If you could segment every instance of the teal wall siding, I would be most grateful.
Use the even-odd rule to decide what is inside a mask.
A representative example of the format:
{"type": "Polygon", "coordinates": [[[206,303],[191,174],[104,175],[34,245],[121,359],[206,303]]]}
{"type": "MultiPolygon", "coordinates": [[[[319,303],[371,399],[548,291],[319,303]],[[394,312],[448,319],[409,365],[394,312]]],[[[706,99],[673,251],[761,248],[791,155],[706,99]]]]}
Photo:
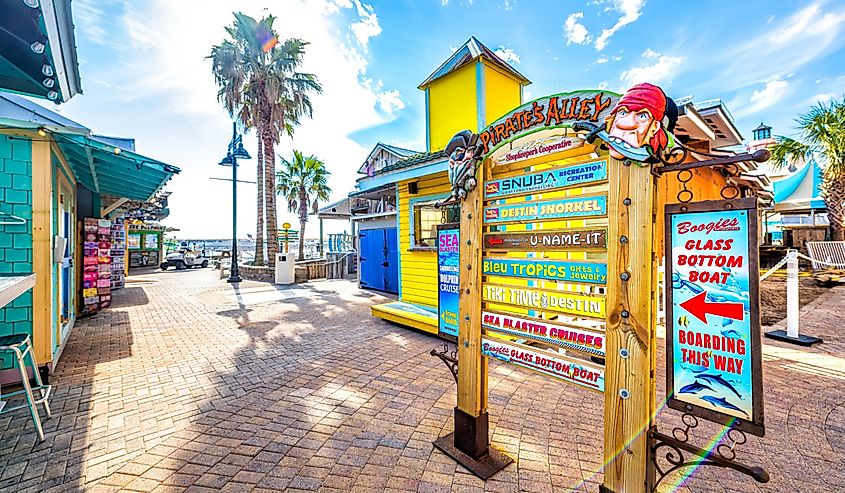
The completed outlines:
{"type": "MultiPolygon", "coordinates": [[[[17,225],[0,225],[0,273],[31,273],[33,269],[32,244],[32,145],[30,141],[19,137],[11,138],[0,134],[0,211],[26,219],[28,223],[17,225]]],[[[15,333],[26,333],[32,336],[32,326],[33,304],[32,289],[0,310],[0,336],[15,333]]],[[[0,369],[12,368],[11,356],[3,353],[0,357],[0,369]]],[[[0,223],[9,219],[5,216],[0,215],[0,223]]]]}

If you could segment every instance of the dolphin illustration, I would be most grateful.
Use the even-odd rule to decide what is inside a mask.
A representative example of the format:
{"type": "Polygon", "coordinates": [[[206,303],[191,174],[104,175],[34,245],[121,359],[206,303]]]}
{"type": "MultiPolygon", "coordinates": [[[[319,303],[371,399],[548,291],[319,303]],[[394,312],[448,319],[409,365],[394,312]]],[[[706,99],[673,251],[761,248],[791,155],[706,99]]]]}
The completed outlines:
{"type": "Polygon", "coordinates": [[[701,399],[711,404],[715,407],[721,407],[732,410],[738,411],[744,414],[747,419],[748,415],[745,411],[730,403],[723,397],[717,397],[706,395],[708,396],[702,396],[701,399]]]}
{"type": "Polygon", "coordinates": [[[734,329],[729,329],[731,330],[725,330],[721,331],[722,335],[728,338],[734,339],[738,339],[742,338],[742,336],[738,331],[734,329]]]}
{"type": "Polygon", "coordinates": [[[682,362],[678,364],[682,367],[681,368],[687,371],[694,373],[700,373],[708,370],[708,368],[703,366],[686,363],[682,362]]]}
{"type": "Polygon", "coordinates": [[[693,383],[686,385],[680,389],[678,393],[697,394],[699,391],[707,389],[708,390],[713,391],[712,387],[708,386],[697,381],[693,383]]]}
{"type": "Polygon", "coordinates": [[[713,384],[718,384],[726,388],[734,393],[739,399],[744,400],[741,394],[737,391],[735,387],[728,382],[721,376],[717,374],[703,374],[695,376],[697,378],[713,384]]]}

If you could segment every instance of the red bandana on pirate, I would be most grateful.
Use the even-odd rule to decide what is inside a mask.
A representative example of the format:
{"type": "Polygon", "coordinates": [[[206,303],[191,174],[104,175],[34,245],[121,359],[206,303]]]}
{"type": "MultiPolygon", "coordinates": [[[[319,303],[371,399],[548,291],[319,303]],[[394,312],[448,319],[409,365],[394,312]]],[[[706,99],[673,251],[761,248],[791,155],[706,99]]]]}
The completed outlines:
{"type": "Polygon", "coordinates": [[[665,93],[657,86],[647,83],[641,83],[630,88],[619,100],[606,120],[606,130],[611,142],[610,155],[618,159],[624,159],[623,155],[613,148],[613,143],[638,149],[647,146],[653,154],[659,154],[667,147],[668,140],[662,121],[665,115],[667,100],[665,93]]]}

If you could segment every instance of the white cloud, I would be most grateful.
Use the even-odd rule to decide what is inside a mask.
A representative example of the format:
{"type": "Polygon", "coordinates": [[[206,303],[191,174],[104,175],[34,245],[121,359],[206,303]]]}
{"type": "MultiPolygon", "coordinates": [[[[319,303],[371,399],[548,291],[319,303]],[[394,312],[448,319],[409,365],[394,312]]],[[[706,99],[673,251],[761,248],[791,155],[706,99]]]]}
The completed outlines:
{"type": "Polygon", "coordinates": [[[641,56],[644,58],[657,58],[661,55],[660,54],[649,48],[644,51],[641,56]]]}
{"type": "Polygon", "coordinates": [[[586,27],[577,21],[584,16],[583,12],[576,12],[569,15],[566,20],[564,26],[564,35],[568,45],[573,43],[578,44],[586,44],[590,43],[592,39],[586,27]]]}
{"type": "Polygon", "coordinates": [[[372,6],[363,4],[359,0],[355,0],[355,4],[357,12],[361,20],[351,24],[350,28],[360,45],[366,50],[370,38],[379,35],[382,31],[376,15],[372,6]]]}
{"type": "Polygon", "coordinates": [[[749,99],[749,103],[739,107],[734,113],[738,117],[748,116],[770,107],[776,104],[786,98],[790,91],[789,83],[785,80],[780,78],[773,78],[765,82],[765,84],[760,90],[753,90],[749,99]]]}
{"type": "Polygon", "coordinates": [[[658,53],[648,49],[641,56],[649,61],[645,65],[634,67],[622,72],[619,78],[629,86],[644,82],[649,82],[657,84],[664,82],[670,82],[672,76],[676,73],[678,68],[686,58],[682,56],[669,56],[658,53]]]}
{"type": "Polygon", "coordinates": [[[597,64],[604,64],[608,62],[610,60],[606,57],[600,57],[594,62],[597,64]]]}
{"type": "Polygon", "coordinates": [[[613,0],[612,10],[619,11],[622,15],[612,27],[603,30],[600,35],[596,38],[595,46],[597,50],[601,51],[606,47],[610,38],[621,28],[638,20],[642,13],[642,10],[645,4],[645,0],[613,0]]]}
{"type": "Polygon", "coordinates": [[[603,90],[607,88],[608,87],[608,83],[607,81],[603,81],[599,83],[598,88],[598,89],[603,90]]]}
{"type": "Polygon", "coordinates": [[[762,101],[771,102],[768,104],[774,104],[782,98],[785,91],[789,84],[784,80],[775,79],[767,82],[765,86],[762,90],[754,90],[750,98],[751,102],[758,102],[762,101]]]}
{"type": "Polygon", "coordinates": [[[104,8],[104,2],[97,0],[75,0],[73,4],[73,17],[77,24],[77,29],[86,39],[95,44],[106,45],[109,41],[106,30],[104,27],[107,23],[107,17],[104,8]]]}
{"type": "MultiPolygon", "coordinates": [[[[106,83],[89,86],[90,91],[62,106],[66,115],[104,133],[136,137],[140,153],[177,165],[183,170],[169,183],[171,216],[164,223],[181,229],[179,237],[226,237],[230,232],[230,183],[211,181],[208,177],[226,175],[217,164],[231,135],[231,120],[218,102],[209,59],[210,48],[225,38],[224,27],[232,23],[232,4],[226,0],[203,0],[185,1],[157,0],[125,6],[122,15],[106,34],[125,36],[125,43],[112,46],[113,60],[84,67],[86,80],[101,80],[106,83]],[[190,29],[185,29],[185,19],[191,19],[190,29]],[[112,109],[121,106],[120,115],[112,109]]],[[[292,148],[323,158],[331,175],[332,201],[348,195],[355,183],[357,168],[369,151],[348,137],[356,132],[395,120],[407,105],[399,91],[369,80],[367,45],[381,33],[375,9],[359,0],[291,0],[265,8],[267,2],[239,1],[237,8],[256,18],[269,13],[277,16],[275,27],[285,37],[301,37],[309,42],[301,71],[317,74],[324,93],[311,96],[314,112],[313,119],[304,118],[292,141],[285,137],[276,148],[278,155],[290,156],[292,148]]],[[[242,185],[239,189],[239,235],[255,234],[255,185],[242,185]]],[[[255,180],[255,159],[240,166],[238,179],[255,180]]],[[[251,131],[245,137],[245,146],[254,157],[257,139],[251,131]]],[[[299,222],[279,203],[279,222],[299,222]]],[[[317,228],[311,217],[305,237],[317,236],[317,228]]],[[[326,226],[328,232],[339,232],[349,224],[331,225],[326,226]]]]}
{"type": "Polygon", "coordinates": [[[401,98],[398,90],[390,90],[388,91],[384,91],[377,94],[376,99],[379,109],[386,114],[391,115],[395,114],[406,107],[401,98]]]}
{"type": "Polygon", "coordinates": [[[498,56],[504,61],[508,63],[514,63],[519,64],[521,61],[519,55],[511,48],[506,48],[501,46],[496,49],[494,53],[498,56]]]}
{"type": "Polygon", "coordinates": [[[840,96],[835,93],[819,93],[809,99],[810,104],[822,103],[826,103],[840,96]]]}
{"type": "Polygon", "coordinates": [[[783,44],[792,42],[801,36],[819,34],[827,32],[836,28],[845,21],[845,13],[841,12],[823,12],[819,3],[809,6],[797,12],[788,18],[785,23],[769,34],[769,42],[776,44],[783,44]]]}
{"type": "Polygon", "coordinates": [[[614,61],[620,61],[622,60],[622,56],[621,55],[617,55],[612,57],[614,61]]]}
{"type": "Polygon", "coordinates": [[[759,83],[761,75],[771,80],[773,74],[801,73],[802,67],[838,51],[845,43],[845,10],[841,3],[833,8],[819,3],[800,9],[788,17],[775,19],[763,32],[743,43],[738,43],[710,58],[704,56],[717,70],[715,79],[730,81],[731,85],[727,90],[745,87],[759,83]]]}
{"type": "Polygon", "coordinates": [[[504,8],[507,12],[508,11],[513,9],[517,2],[517,0],[504,0],[504,8]]]}

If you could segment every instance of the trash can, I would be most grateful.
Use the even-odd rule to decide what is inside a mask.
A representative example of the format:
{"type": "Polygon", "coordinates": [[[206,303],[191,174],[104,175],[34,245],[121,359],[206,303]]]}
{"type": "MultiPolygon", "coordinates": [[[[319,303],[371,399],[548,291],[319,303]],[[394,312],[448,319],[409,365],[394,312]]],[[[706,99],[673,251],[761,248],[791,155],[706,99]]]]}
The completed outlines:
{"type": "Polygon", "coordinates": [[[280,253],[276,255],[275,270],[275,284],[293,284],[295,281],[295,269],[294,256],[288,253],[280,253]]]}

